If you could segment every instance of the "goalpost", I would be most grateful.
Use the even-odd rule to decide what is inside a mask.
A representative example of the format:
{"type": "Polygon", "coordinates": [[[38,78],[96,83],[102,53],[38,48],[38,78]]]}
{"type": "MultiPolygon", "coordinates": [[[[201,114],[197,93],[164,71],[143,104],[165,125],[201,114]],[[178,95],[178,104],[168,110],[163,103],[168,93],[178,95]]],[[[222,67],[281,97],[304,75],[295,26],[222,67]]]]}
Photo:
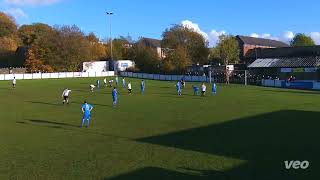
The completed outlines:
{"type": "Polygon", "coordinates": [[[226,72],[228,71],[218,70],[212,70],[214,71],[209,71],[209,75],[208,73],[210,83],[214,82],[219,83],[227,83],[227,80],[229,80],[229,83],[232,84],[240,84],[247,85],[253,82],[255,80],[251,79],[250,80],[251,76],[248,70],[235,70],[229,71],[229,73],[226,72]]]}

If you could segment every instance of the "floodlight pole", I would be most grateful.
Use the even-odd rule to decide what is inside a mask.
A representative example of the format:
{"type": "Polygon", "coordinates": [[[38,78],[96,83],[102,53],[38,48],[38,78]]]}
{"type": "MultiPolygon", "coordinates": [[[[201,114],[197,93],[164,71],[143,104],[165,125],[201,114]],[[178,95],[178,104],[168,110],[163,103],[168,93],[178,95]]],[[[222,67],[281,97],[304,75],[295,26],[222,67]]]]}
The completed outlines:
{"type": "Polygon", "coordinates": [[[111,61],[113,65],[113,67],[115,74],[117,74],[116,71],[115,64],[113,60],[113,44],[112,31],[112,27],[111,18],[114,13],[112,12],[106,12],[106,15],[110,17],[109,20],[110,36],[110,55],[111,61]]]}

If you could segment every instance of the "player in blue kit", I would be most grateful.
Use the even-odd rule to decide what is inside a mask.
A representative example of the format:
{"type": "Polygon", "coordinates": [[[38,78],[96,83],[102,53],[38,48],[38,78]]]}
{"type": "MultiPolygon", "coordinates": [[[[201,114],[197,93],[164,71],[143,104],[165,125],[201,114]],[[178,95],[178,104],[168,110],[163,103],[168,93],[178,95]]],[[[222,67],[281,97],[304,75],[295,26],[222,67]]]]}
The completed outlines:
{"type": "Polygon", "coordinates": [[[113,90],[112,89],[112,94],[113,106],[116,107],[117,105],[117,91],[115,86],[113,90]]]}
{"type": "Polygon", "coordinates": [[[212,95],[216,95],[217,93],[217,87],[215,83],[213,83],[212,88],[212,95]]]}
{"type": "Polygon", "coordinates": [[[199,87],[198,87],[194,85],[193,87],[194,95],[195,96],[197,96],[199,92],[199,87]]]}
{"type": "Polygon", "coordinates": [[[177,85],[176,83],[176,87],[178,94],[178,96],[181,96],[182,92],[181,94],[181,87],[182,89],[181,85],[182,86],[180,81],[178,81],[177,85]]]}
{"type": "Polygon", "coordinates": [[[88,128],[90,122],[91,116],[91,112],[93,108],[93,106],[89,104],[85,101],[84,102],[82,105],[81,109],[83,113],[83,116],[82,123],[80,127],[82,128],[86,122],[86,128],[88,128]]]}
{"type": "Polygon", "coordinates": [[[145,84],[144,80],[143,79],[141,82],[140,88],[142,96],[143,94],[144,96],[145,84]]]}

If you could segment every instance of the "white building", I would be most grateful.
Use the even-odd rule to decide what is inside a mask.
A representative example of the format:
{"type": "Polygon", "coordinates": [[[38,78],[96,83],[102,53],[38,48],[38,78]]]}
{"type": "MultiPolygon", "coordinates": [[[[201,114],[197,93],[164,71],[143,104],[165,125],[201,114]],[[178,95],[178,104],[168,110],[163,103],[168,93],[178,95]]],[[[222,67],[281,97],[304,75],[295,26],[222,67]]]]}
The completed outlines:
{"type": "Polygon", "coordinates": [[[115,64],[116,71],[126,71],[127,68],[133,68],[135,67],[135,63],[133,61],[129,60],[117,60],[116,59],[115,64]]]}
{"type": "Polygon", "coordinates": [[[83,72],[105,72],[109,71],[109,62],[107,61],[94,61],[92,62],[83,62],[83,72]]]}

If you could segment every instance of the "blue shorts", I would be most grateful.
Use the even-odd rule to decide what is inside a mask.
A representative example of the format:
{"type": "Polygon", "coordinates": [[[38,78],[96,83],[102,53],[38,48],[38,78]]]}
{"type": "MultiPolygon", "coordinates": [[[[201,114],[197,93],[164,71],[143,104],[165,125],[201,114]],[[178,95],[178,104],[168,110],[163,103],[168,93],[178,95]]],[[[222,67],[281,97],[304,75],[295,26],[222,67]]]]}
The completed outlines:
{"type": "Polygon", "coordinates": [[[83,119],[88,120],[90,120],[91,119],[91,115],[89,114],[84,114],[83,117],[83,119]]]}
{"type": "Polygon", "coordinates": [[[114,97],[112,98],[114,103],[115,102],[117,101],[117,97],[114,97]]]}

